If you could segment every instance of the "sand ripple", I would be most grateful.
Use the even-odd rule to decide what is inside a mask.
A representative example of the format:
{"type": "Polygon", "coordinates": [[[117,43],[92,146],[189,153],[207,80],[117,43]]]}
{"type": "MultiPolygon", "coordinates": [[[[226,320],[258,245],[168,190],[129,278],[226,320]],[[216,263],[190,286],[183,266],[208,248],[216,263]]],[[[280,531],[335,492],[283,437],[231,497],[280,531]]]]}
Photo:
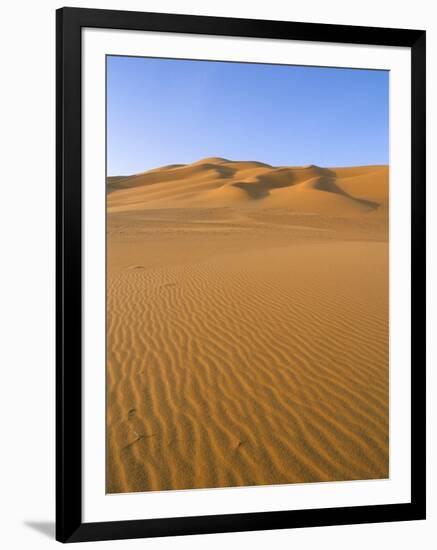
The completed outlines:
{"type": "Polygon", "coordinates": [[[382,478],[388,477],[388,347],[387,244],[375,242],[332,242],[285,246],[223,254],[201,261],[189,261],[157,269],[136,263],[110,273],[108,283],[107,443],[108,463],[107,492],[122,492],[382,478]]]}

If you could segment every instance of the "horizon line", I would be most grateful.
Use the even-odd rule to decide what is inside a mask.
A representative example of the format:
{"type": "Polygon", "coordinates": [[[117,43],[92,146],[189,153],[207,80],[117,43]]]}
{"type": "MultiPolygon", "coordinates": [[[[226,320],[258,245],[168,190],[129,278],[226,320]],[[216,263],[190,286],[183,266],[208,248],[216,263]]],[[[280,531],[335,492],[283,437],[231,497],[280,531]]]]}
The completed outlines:
{"type": "Polygon", "coordinates": [[[259,163],[271,168],[304,168],[315,167],[327,169],[334,168],[340,169],[343,168],[371,167],[373,166],[377,167],[390,166],[389,162],[385,163],[370,163],[360,164],[338,165],[321,165],[310,163],[300,165],[298,164],[288,165],[284,164],[280,165],[273,165],[263,161],[251,159],[233,160],[223,157],[216,157],[211,156],[207,157],[203,157],[190,163],[174,163],[155,166],[142,171],[126,174],[110,174],[106,173],[106,178],[113,177],[130,177],[146,173],[152,171],[168,167],[168,169],[176,169],[192,165],[203,161],[205,162],[214,160],[226,163],[259,163]]]}

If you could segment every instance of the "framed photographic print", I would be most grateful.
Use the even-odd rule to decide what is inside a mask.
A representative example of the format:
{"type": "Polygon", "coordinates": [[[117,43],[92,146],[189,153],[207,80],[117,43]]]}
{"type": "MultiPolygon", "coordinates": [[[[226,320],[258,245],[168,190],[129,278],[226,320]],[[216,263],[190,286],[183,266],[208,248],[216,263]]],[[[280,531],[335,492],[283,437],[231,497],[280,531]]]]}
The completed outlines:
{"type": "Polygon", "coordinates": [[[425,518],[425,31],[65,8],[57,11],[57,540],[67,542],[421,519],[425,518]]]}

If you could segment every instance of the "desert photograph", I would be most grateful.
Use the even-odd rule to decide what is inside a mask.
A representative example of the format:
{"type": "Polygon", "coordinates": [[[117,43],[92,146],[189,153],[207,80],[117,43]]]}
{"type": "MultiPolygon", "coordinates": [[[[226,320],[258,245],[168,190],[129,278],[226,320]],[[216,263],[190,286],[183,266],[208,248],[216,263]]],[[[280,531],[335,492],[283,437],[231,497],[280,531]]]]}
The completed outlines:
{"type": "Polygon", "coordinates": [[[387,71],[113,56],[107,56],[107,167],[106,190],[107,238],[106,493],[123,493],[379,479],[389,478],[389,212],[388,75],[387,71]]]}

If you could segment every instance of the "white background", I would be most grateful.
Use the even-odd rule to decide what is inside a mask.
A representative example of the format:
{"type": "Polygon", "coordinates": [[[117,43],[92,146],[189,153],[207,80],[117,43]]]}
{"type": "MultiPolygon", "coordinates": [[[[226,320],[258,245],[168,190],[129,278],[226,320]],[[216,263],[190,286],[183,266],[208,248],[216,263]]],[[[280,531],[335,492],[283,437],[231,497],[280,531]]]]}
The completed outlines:
{"type": "MultiPolygon", "coordinates": [[[[33,2],[23,0],[2,9],[0,113],[2,139],[0,240],[1,260],[0,283],[1,355],[2,377],[0,388],[0,435],[1,439],[0,544],[7,549],[53,547],[54,491],[54,256],[55,67],[55,9],[63,4],[55,1],[33,2]]],[[[437,19],[432,11],[433,3],[425,0],[403,3],[392,0],[368,0],[358,3],[342,0],[300,2],[224,0],[217,2],[190,0],[178,0],[81,2],[77,0],[71,4],[76,6],[190,13],[197,14],[397,27],[426,28],[428,32],[428,98],[437,97],[437,19]]],[[[186,537],[159,540],[98,543],[103,548],[213,548],[250,546],[256,548],[320,548],[353,549],[383,548],[390,545],[398,549],[416,547],[430,550],[437,535],[437,515],[436,498],[430,494],[428,521],[418,522],[186,537]]],[[[428,104],[429,152],[437,148],[435,128],[437,108],[430,100],[428,104]]],[[[436,188],[429,185],[428,197],[429,225],[429,242],[437,230],[435,215],[431,218],[437,197],[436,188]]],[[[436,292],[429,283],[430,323],[437,319],[436,292]]],[[[432,256],[430,244],[429,281],[437,279],[436,246],[432,256]]],[[[437,418],[436,399],[429,400],[429,436],[437,418]]],[[[437,361],[435,338],[429,340],[428,357],[429,366],[437,361]]],[[[429,445],[429,464],[437,462],[435,434],[429,445]]],[[[436,378],[429,368],[429,395],[437,395],[436,378]]],[[[437,180],[436,166],[429,159],[428,182],[437,180]]],[[[429,488],[436,490],[435,476],[429,472],[429,488]]]]}

